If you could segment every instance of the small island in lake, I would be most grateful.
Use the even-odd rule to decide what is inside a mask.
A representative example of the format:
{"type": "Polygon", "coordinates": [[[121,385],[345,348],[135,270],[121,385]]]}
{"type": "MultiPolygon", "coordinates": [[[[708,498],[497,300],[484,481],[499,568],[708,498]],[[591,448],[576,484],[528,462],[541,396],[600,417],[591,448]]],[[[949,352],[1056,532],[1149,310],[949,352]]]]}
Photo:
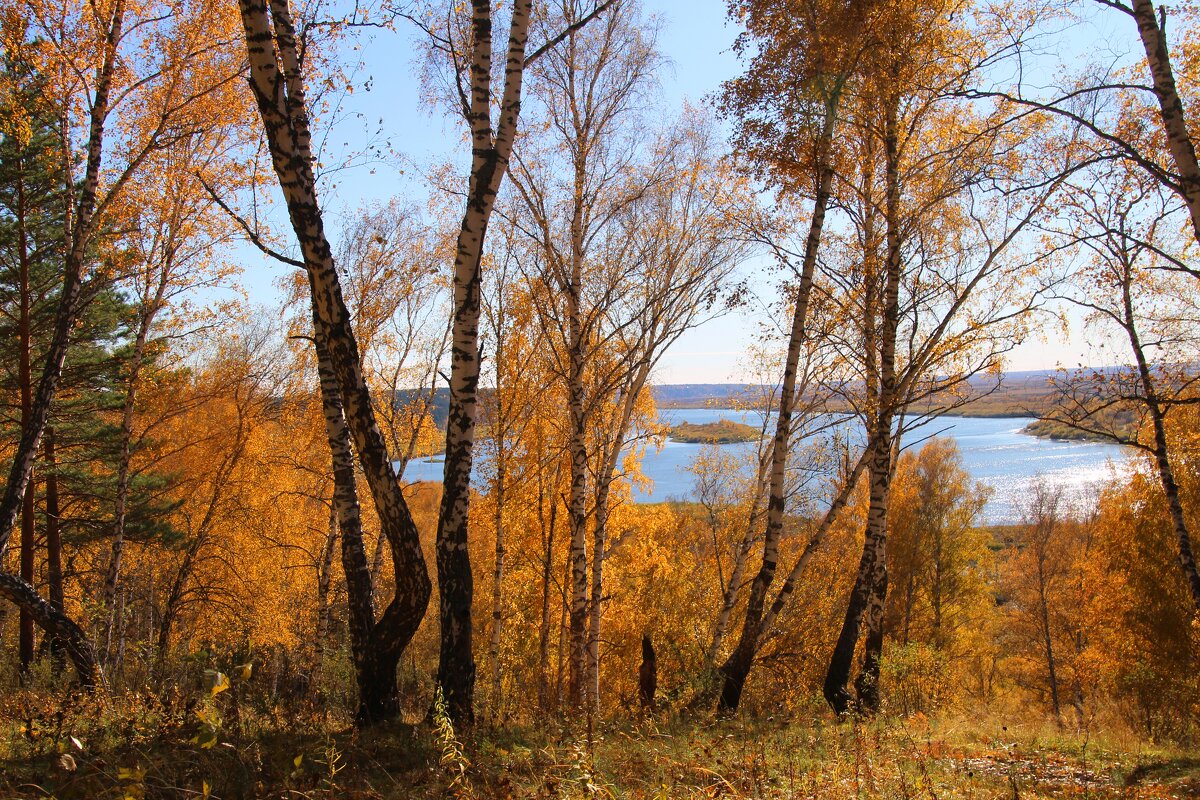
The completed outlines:
{"type": "Polygon", "coordinates": [[[699,424],[684,422],[670,429],[670,438],[675,441],[700,444],[723,444],[754,441],[760,438],[760,431],[752,426],[722,418],[716,422],[699,424]]]}

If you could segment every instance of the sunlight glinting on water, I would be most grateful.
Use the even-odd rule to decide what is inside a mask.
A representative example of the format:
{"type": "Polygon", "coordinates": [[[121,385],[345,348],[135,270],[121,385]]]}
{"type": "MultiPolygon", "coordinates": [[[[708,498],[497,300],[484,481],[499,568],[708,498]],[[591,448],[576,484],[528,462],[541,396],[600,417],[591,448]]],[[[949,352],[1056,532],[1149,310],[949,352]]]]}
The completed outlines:
{"type": "MultiPolygon", "coordinates": [[[[955,438],[967,472],[993,490],[980,521],[994,525],[1021,522],[1021,505],[1035,481],[1041,480],[1051,487],[1063,487],[1066,500],[1086,504],[1093,490],[1132,469],[1131,451],[1117,446],[1090,442],[1051,441],[1020,433],[1032,419],[943,417],[908,437],[913,442],[934,434],[955,438]]],[[[687,469],[703,445],[669,441],[659,450],[649,449],[643,462],[643,471],[655,484],[648,492],[635,492],[635,501],[644,503],[691,499],[694,491],[693,476],[687,469]]],[[[733,409],[674,409],[662,411],[665,423],[674,424],[685,422],[700,424],[728,419],[758,426],[758,416],[733,409]]],[[[422,459],[410,463],[404,473],[405,481],[441,481],[443,467],[440,456],[432,460],[422,459]]],[[[720,445],[735,454],[752,455],[752,443],[720,445]]]]}

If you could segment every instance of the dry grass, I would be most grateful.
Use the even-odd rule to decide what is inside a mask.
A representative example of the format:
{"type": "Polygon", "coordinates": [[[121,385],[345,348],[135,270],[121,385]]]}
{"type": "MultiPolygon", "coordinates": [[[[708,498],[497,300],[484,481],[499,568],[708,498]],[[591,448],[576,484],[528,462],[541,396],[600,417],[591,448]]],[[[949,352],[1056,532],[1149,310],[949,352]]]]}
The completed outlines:
{"type": "Polygon", "coordinates": [[[926,798],[1147,798],[1200,796],[1200,755],[1179,749],[1150,747],[1126,734],[1064,733],[1041,720],[1005,721],[953,715],[835,722],[832,718],[624,721],[598,726],[590,737],[565,719],[532,726],[449,732],[442,726],[398,724],[360,732],[318,711],[264,710],[242,699],[235,715],[233,692],[200,700],[152,699],[132,693],[100,703],[84,698],[58,707],[51,695],[26,692],[6,697],[0,722],[0,797],[117,798],[440,798],[926,798]],[[216,738],[210,741],[203,733],[215,719],[216,738]],[[449,748],[449,735],[462,745],[449,748]]]}

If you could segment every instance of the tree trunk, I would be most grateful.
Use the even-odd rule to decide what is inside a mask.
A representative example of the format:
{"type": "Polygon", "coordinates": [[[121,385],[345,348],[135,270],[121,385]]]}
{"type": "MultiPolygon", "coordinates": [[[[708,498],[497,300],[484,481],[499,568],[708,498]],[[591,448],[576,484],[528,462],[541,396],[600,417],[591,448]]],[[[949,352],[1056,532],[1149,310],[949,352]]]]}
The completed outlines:
{"type": "MultiPolygon", "coordinates": [[[[847,688],[852,663],[864,616],[869,619],[877,606],[882,613],[882,602],[877,600],[881,588],[886,592],[886,586],[877,586],[881,575],[886,573],[886,519],[881,519],[886,513],[886,495],[890,470],[890,447],[885,439],[882,445],[875,438],[880,428],[876,427],[868,451],[870,455],[870,504],[863,552],[843,623],[827,672],[823,687],[824,696],[836,713],[843,714],[850,710],[853,703],[847,688]]],[[[868,635],[874,633],[868,620],[868,635]]],[[[881,631],[883,625],[876,623],[875,628],[881,631]]]]}
{"type": "MultiPolygon", "coordinates": [[[[32,588],[35,584],[35,483],[31,472],[29,482],[22,502],[20,548],[20,578],[32,588]]],[[[21,674],[25,675],[31,668],[35,653],[35,631],[34,610],[21,607],[19,615],[19,666],[21,674]]]]}
{"type": "Polygon", "coordinates": [[[600,655],[601,632],[604,598],[604,565],[606,558],[607,536],[611,474],[600,476],[596,499],[595,520],[593,531],[593,550],[589,600],[588,604],[587,663],[585,700],[592,713],[598,713],[600,705],[600,655]]]}
{"type": "Polygon", "coordinates": [[[657,667],[656,655],[649,634],[643,634],[642,641],[642,660],[639,669],[639,695],[640,705],[643,711],[648,710],[652,712],[656,710],[657,667]]]}
{"type": "Polygon", "coordinates": [[[755,517],[753,513],[745,534],[735,547],[734,556],[729,578],[722,595],[722,602],[709,644],[704,653],[704,667],[706,674],[714,671],[716,659],[724,643],[732,613],[737,603],[738,593],[745,577],[747,561],[755,539],[755,517]]]}
{"type": "Polygon", "coordinates": [[[934,572],[930,591],[933,616],[932,629],[934,646],[940,650],[946,646],[946,639],[943,629],[943,617],[942,606],[944,567],[943,560],[942,527],[937,525],[935,532],[933,560],[934,566],[934,572]]]}
{"type": "Polygon", "coordinates": [[[138,327],[129,361],[129,374],[126,380],[119,437],[118,462],[114,504],[114,529],[109,562],[105,575],[101,600],[102,607],[107,610],[101,660],[109,665],[112,636],[116,621],[114,604],[119,582],[124,550],[132,469],[132,452],[133,426],[141,372],[151,325],[161,303],[170,269],[164,266],[154,298],[144,298],[138,316],[138,327]]]}
{"type": "Polygon", "coordinates": [[[880,708],[880,690],[879,686],[884,635],[884,612],[889,578],[886,566],[886,529],[875,569],[875,577],[865,615],[865,635],[863,661],[855,686],[859,709],[868,713],[876,713],[880,708]]]}
{"type": "Polygon", "coordinates": [[[723,684],[718,684],[719,673],[716,669],[716,660],[727,635],[732,614],[737,604],[738,596],[744,582],[747,563],[756,538],[756,531],[763,512],[761,501],[767,489],[767,474],[771,458],[770,448],[760,456],[756,479],[756,490],[751,502],[744,535],[735,548],[734,557],[728,582],[724,588],[721,606],[709,645],[704,652],[704,681],[700,692],[688,703],[688,710],[692,711],[708,706],[716,697],[723,684]]]}
{"type": "Polygon", "coordinates": [[[765,602],[777,567],[779,541],[783,528],[786,498],[786,469],[790,446],[800,356],[807,339],[807,315],[826,210],[830,196],[833,172],[828,162],[836,116],[837,100],[833,99],[827,107],[817,163],[816,192],[794,309],[780,397],[780,404],[771,454],[766,528],[762,564],[752,583],[738,644],[720,669],[723,680],[718,709],[721,713],[731,713],[737,709],[746,679],[757,651],[765,602]]]}
{"type": "Polygon", "coordinates": [[[548,520],[544,509],[547,492],[542,478],[539,472],[539,518],[543,532],[542,599],[541,617],[539,627],[539,639],[538,708],[545,711],[550,707],[549,694],[549,659],[551,628],[551,601],[553,550],[557,517],[557,500],[551,493],[548,520]]]}
{"type": "Polygon", "coordinates": [[[75,668],[79,684],[89,689],[98,686],[101,681],[101,674],[86,635],[76,623],[37,594],[28,583],[8,573],[0,573],[0,596],[29,611],[36,624],[48,634],[62,641],[65,652],[75,668]]]}
{"type": "Polygon", "coordinates": [[[1159,110],[1168,149],[1178,174],[1178,191],[1189,212],[1195,238],[1200,242],[1200,168],[1193,143],[1190,137],[1183,103],[1178,93],[1164,29],[1161,25],[1152,0],[1132,0],[1132,15],[1137,25],[1153,81],[1153,89],[1159,105],[1159,110]]]}
{"type": "Polygon", "coordinates": [[[327,535],[317,562],[317,617],[314,635],[315,667],[318,675],[324,666],[326,648],[332,619],[332,609],[329,598],[332,580],[333,556],[338,540],[338,518],[336,506],[331,500],[327,535]]]}
{"type": "MultiPolygon", "coordinates": [[[[25,223],[25,210],[24,182],[19,179],[17,189],[18,251],[19,258],[18,281],[18,385],[22,431],[29,429],[32,419],[32,319],[32,306],[30,280],[29,248],[25,223]]],[[[27,488],[22,499],[20,546],[20,577],[33,587],[35,566],[35,482],[31,465],[27,488]]],[[[28,672],[34,659],[34,621],[29,609],[21,608],[19,615],[19,666],[22,677],[28,672]]]]}
{"type": "MultiPolygon", "coordinates": [[[[43,441],[43,457],[45,468],[44,526],[46,533],[47,567],[47,586],[50,604],[59,612],[65,612],[65,591],[62,567],[62,548],[58,486],[56,468],[55,439],[53,427],[48,426],[43,441]]],[[[54,659],[61,664],[64,656],[64,643],[56,636],[49,636],[49,648],[54,659]]]]}
{"type": "MultiPolygon", "coordinates": [[[[100,178],[105,123],[108,110],[109,92],[117,58],[116,50],[122,34],[125,9],[124,0],[117,0],[105,31],[106,42],[104,60],[98,72],[95,93],[91,104],[90,125],[85,174],[70,228],[71,241],[64,262],[64,278],[54,329],[43,369],[32,404],[29,422],[23,428],[0,506],[0,558],[6,552],[8,541],[28,485],[64,365],[72,331],[81,308],[83,266],[90,240],[100,178]]],[[[41,612],[30,608],[30,613],[39,616],[41,612]]]]}
{"type": "MultiPolygon", "coordinates": [[[[503,440],[504,436],[503,415],[498,413],[497,447],[496,451],[497,465],[494,520],[495,532],[494,567],[492,577],[492,626],[489,639],[489,653],[491,697],[493,716],[498,718],[502,706],[501,689],[502,672],[500,658],[503,617],[502,592],[506,552],[504,530],[504,515],[506,466],[503,440]]],[[[497,389],[497,404],[503,402],[497,389]]]]}
{"type": "MultiPolygon", "coordinates": [[[[1039,620],[1043,637],[1044,654],[1046,659],[1048,683],[1053,710],[1056,718],[1061,726],[1061,708],[1058,682],[1049,612],[1049,603],[1047,593],[1047,580],[1045,574],[1045,552],[1038,552],[1038,561],[1039,620]]],[[[1039,545],[1044,551],[1046,540],[1039,545]]]]}
{"type": "Polygon", "coordinates": [[[1200,577],[1192,547],[1190,532],[1170,458],[1166,427],[1166,414],[1135,323],[1132,293],[1132,276],[1127,265],[1122,282],[1123,324],[1133,352],[1146,406],[1151,418],[1153,435],[1152,449],[1159,478],[1167,503],[1177,541],[1178,559],[1195,608],[1200,614],[1200,577]]]}
{"type": "Polygon", "coordinates": [[[373,585],[366,558],[356,480],[354,456],[336,379],[328,350],[321,338],[315,337],[319,385],[327,444],[330,450],[333,487],[331,499],[331,522],[335,523],[340,545],[340,555],[347,586],[348,623],[353,657],[357,670],[361,670],[361,665],[375,621],[373,585]]]}
{"type": "MultiPolygon", "coordinates": [[[[571,424],[568,446],[570,458],[570,488],[568,513],[571,534],[569,554],[570,574],[568,704],[577,708],[583,705],[586,673],[587,615],[587,489],[588,457],[586,445],[587,419],[584,410],[583,360],[578,348],[573,348],[570,354],[570,373],[568,381],[568,406],[571,424]]],[[[572,314],[572,326],[578,326],[578,311],[572,314]]]]}
{"type": "Polygon", "coordinates": [[[769,631],[791,595],[812,556],[820,546],[825,536],[849,500],[860,477],[868,462],[870,452],[869,448],[864,450],[857,463],[844,477],[841,487],[806,546],[796,561],[764,616],[760,627],[763,632],[769,631]]]}
{"type": "Polygon", "coordinates": [[[607,539],[610,510],[611,487],[628,434],[637,400],[645,387],[651,371],[652,363],[646,358],[634,367],[632,378],[622,390],[623,395],[615,426],[602,449],[602,461],[597,478],[594,515],[593,549],[587,654],[588,684],[587,691],[589,708],[595,713],[599,711],[600,691],[600,645],[602,637],[603,573],[608,548],[607,539]]]}
{"type": "MultiPolygon", "coordinates": [[[[884,141],[886,202],[885,209],[887,251],[878,362],[879,376],[870,441],[870,499],[863,553],[840,633],[830,660],[823,686],[823,694],[836,713],[843,714],[850,710],[853,701],[847,689],[851,666],[864,618],[867,622],[867,636],[862,673],[858,685],[862,710],[872,712],[878,708],[878,679],[883,640],[883,612],[887,588],[887,520],[890,483],[893,467],[893,423],[896,407],[895,351],[899,321],[899,296],[901,269],[898,100],[890,98],[885,109],[884,141]]],[[[873,337],[868,337],[867,348],[874,348],[873,337]]]]}
{"type": "Polygon", "coordinates": [[[300,61],[287,0],[271,0],[270,8],[261,0],[240,0],[250,66],[250,84],[256,99],[277,176],[286,201],[293,229],[302,250],[312,299],[315,338],[328,349],[329,361],[336,381],[347,427],[392,552],[396,593],[372,631],[370,649],[362,656],[360,722],[369,723],[394,715],[398,709],[395,701],[395,667],[425,614],[431,590],[418,530],[410,514],[373,411],[357,345],[324,228],[315,185],[309,125],[300,61]]]}
{"type": "Polygon", "coordinates": [[[459,237],[455,264],[449,412],[442,503],[439,518],[437,542],[441,629],[438,677],[450,718],[457,723],[473,721],[473,695],[476,669],[473,656],[471,611],[473,587],[468,548],[469,505],[479,364],[478,336],[481,266],[486,231],[499,189],[507,171],[518,124],[526,59],[525,51],[532,12],[532,0],[516,0],[512,6],[503,92],[500,101],[500,126],[492,131],[492,7],[489,0],[472,0],[472,39],[470,97],[466,114],[472,140],[472,161],[466,208],[459,237]]]}
{"type": "MultiPolygon", "coordinates": [[[[124,0],[116,0],[103,30],[105,42],[103,60],[97,72],[95,90],[90,104],[89,127],[85,172],[76,204],[68,218],[69,243],[64,261],[63,285],[53,332],[40,379],[12,463],[0,506],[0,561],[5,554],[16,518],[32,479],[32,472],[61,376],[75,323],[83,304],[81,299],[83,267],[92,234],[104,148],[104,130],[109,109],[109,94],[123,28],[125,9],[124,0]]],[[[88,642],[81,629],[60,610],[40,598],[29,580],[0,573],[1,593],[15,603],[48,633],[62,637],[82,683],[89,688],[99,683],[101,678],[88,642]]]]}

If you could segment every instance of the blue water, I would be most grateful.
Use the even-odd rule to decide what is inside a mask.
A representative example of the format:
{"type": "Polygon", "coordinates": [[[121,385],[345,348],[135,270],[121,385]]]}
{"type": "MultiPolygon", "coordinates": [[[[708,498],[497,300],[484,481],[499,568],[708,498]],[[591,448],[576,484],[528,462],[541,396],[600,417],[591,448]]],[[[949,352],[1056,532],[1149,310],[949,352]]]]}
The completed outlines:
{"type": "MultiPolygon", "coordinates": [[[[1067,497],[1085,501],[1090,490],[1104,481],[1129,469],[1131,453],[1128,449],[1100,443],[1054,441],[1021,434],[1021,429],[1033,420],[1029,418],[992,419],[945,416],[908,435],[905,443],[914,443],[933,434],[955,438],[967,472],[993,489],[983,513],[984,521],[995,525],[1020,521],[1020,507],[1032,483],[1039,479],[1052,486],[1062,486],[1067,497]]],[[[667,441],[661,449],[648,448],[643,462],[642,471],[654,482],[651,490],[635,492],[635,502],[658,502],[671,499],[689,499],[693,493],[693,476],[686,468],[704,445],[667,441]]],[[[761,416],[733,409],[670,409],[661,411],[662,421],[671,425],[686,421],[695,424],[730,419],[759,427],[761,416]]],[[[410,463],[404,473],[405,481],[441,480],[443,467],[439,456],[434,461],[423,459],[410,463]]],[[[736,443],[721,446],[727,453],[746,456],[747,464],[755,451],[755,443],[736,443]]]]}

